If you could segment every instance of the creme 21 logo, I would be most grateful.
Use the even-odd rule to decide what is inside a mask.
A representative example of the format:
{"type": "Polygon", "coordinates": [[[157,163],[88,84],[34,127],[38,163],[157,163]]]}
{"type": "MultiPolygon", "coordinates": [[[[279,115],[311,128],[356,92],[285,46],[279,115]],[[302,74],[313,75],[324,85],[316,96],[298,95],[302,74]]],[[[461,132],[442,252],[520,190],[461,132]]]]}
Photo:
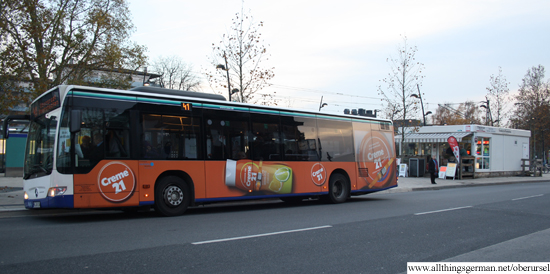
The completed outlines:
{"type": "Polygon", "coordinates": [[[136,178],[131,168],[124,163],[115,161],[107,164],[101,169],[98,175],[98,187],[102,196],[106,199],[112,202],[122,202],[129,198],[132,194],[136,184],[136,178]]]}
{"type": "Polygon", "coordinates": [[[313,165],[311,171],[311,177],[314,184],[318,186],[322,186],[324,184],[326,180],[327,174],[325,167],[321,164],[319,163],[317,163],[313,165]]]}

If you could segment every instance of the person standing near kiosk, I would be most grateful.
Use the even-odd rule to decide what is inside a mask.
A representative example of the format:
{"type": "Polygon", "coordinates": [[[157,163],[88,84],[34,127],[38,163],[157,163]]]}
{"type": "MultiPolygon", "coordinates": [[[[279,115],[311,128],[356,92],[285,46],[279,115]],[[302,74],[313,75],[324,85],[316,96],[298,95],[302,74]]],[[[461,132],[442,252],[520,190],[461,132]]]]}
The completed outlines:
{"type": "Polygon", "coordinates": [[[438,164],[435,158],[436,156],[437,155],[432,155],[428,162],[428,171],[430,174],[431,182],[432,184],[436,184],[435,179],[437,177],[438,169],[438,164]]]}

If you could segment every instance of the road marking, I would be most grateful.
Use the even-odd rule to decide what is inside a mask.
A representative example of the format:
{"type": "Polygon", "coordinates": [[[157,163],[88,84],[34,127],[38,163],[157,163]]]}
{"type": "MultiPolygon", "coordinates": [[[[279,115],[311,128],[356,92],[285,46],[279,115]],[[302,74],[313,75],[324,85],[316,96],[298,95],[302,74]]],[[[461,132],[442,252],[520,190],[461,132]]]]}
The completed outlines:
{"type": "Polygon", "coordinates": [[[473,206],[463,206],[465,207],[461,207],[445,209],[433,211],[418,213],[413,214],[415,215],[421,215],[435,213],[443,212],[448,211],[458,210],[461,209],[470,208],[473,206]]]}
{"type": "Polygon", "coordinates": [[[237,240],[253,238],[268,236],[282,234],[298,232],[327,228],[331,228],[333,226],[329,225],[324,225],[326,226],[323,226],[307,228],[292,230],[275,232],[262,234],[253,235],[237,237],[221,239],[205,241],[191,243],[194,245],[198,245],[212,243],[223,242],[237,240]]]}
{"type": "Polygon", "coordinates": [[[543,196],[543,194],[538,194],[540,195],[534,195],[532,196],[517,198],[511,200],[513,201],[525,199],[537,197],[543,196]]]}

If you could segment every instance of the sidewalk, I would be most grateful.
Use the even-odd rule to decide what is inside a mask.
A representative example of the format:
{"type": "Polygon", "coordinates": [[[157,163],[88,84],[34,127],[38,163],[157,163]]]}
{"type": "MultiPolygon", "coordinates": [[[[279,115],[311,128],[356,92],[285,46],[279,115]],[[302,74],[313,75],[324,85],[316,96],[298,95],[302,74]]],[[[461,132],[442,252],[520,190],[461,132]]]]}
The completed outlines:
{"type": "Polygon", "coordinates": [[[429,177],[398,177],[398,187],[383,191],[378,193],[385,193],[406,192],[410,191],[433,190],[462,187],[480,186],[504,184],[526,183],[535,182],[550,182],[550,174],[542,174],[542,177],[515,176],[511,177],[495,177],[457,180],[449,179],[441,179],[437,178],[435,185],[431,184],[429,177]]]}
{"type": "MultiPolygon", "coordinates": [[[[398,177],[398,187],[386,190],[378,193],[389,193],[404,192],[424,190],[434,190],[452,188],[474,186],[480,186],[502,184],[527,183],[532,182],[550,182],[550,174],[543,174],[543,177],[497,177],[459,180],[447,179],[436,179],[437,184],[431,185],[429,177],[398,177]]],[[[4,177],[4,174],[0,174],[0,211],[25,210],[23,199],[23,179],[20,177],[4,177]]]]}
{"type": "Polygon", "coordinates": [[[23,181],[22,177],[4,177],[4,173],[0,173],[0,211],[24,210],[24,200],[23,193],[24,195],[23,186],[23,181]]]}

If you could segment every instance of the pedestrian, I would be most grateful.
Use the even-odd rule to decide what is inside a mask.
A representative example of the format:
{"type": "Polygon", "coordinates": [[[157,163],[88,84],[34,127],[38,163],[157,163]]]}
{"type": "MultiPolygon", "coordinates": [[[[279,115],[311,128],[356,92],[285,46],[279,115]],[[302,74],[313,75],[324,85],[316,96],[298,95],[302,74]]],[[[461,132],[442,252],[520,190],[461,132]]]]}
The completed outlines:
{"type": "Polygon", "coordinates": [[[429,159],[428,166],[428,172],[430,173],[431,181],[432,184],[436,184],[435,180],[437,176],[438,172],[438,164],[436,160],[436,155],[432,155],[431,159],[429,159]]]}

